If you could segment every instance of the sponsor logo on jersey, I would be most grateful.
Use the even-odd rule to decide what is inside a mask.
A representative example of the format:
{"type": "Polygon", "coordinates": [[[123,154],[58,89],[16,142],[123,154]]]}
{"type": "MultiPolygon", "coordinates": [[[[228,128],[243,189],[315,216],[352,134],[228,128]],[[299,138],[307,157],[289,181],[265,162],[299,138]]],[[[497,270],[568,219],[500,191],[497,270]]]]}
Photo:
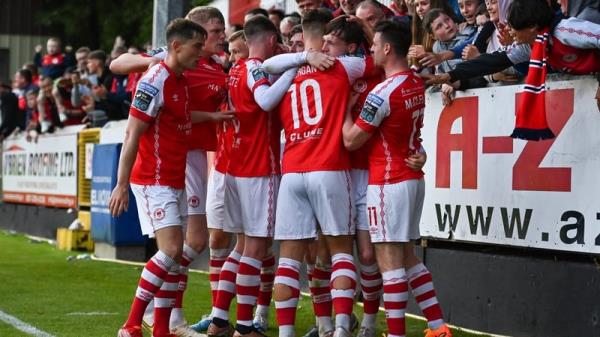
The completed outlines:
{"type": "Polygon", "coordinates": [[[141,111],[146,111],[149,107],[150,104],[159,91],[159,89],[147,83],[141,82],[138,86],[132,105],[136,108],[141,111]]]}
{"type": "Polygon", "coordinates": [[[378,110],[385,100],[375,94],[371,93],[367,96],[365,103],[361,112],[360,117],[364,120],[369,123],[373,122],[375,116],[378,110]]]}

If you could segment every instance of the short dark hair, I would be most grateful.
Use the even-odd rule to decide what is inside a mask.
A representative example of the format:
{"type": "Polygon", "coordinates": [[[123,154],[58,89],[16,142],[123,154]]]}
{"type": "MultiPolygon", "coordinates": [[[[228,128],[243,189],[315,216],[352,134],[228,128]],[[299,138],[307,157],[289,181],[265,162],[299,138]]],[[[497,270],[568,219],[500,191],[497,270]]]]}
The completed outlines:
{"type": "Polygon", "coordinates": [[[270,13],[266,10],[260,7],[256,7],[249,10],[244,14],[247,15],[262,15],[268,18],[269,14],[270,13]]]}
{"type": "Polygon", "coordinates": [[[37,96],[39,92],[39,89],[36,87],[33,88],[27,91],[25,95],[27,96],[32,95],[33,95],[37,96]]]}
{"type": "Polygon", "coordinates": [[[390,44],[396,55],[404,58],[407,56],[408,50],[412,42],[411,34],[411,30],[408,23],[386,20],[380,22],[375,26],[374,31],[376,33],[380,33],[383,41],[390,44]]]}
{"type": "Polygon", "coordinates": [[[422,21],[423,28],[428,32],[432,34],[433,30],[431,26],[436,19],[442,15],[445,15],[450,16],[444,10],[439,8],[435,8],[427,12],[423,18],[423,23],[422,21]]]}
{"type": "Polygon", "coordinates": [[[166,34],[167,43],[171,43],[175,39],[180,39],[184,41],[184,42],[188,40],[193,39],[196,34],[202,35],[203,37],[207,37],[207,32],[203,27],[196,23],[192,21],[187,19],[178,18],[173,20],[167,25],[166,34]]]}
{"type": "Polygon", "coordinates": [[[268,14],[270,15],[274,15],[278,16],[281,21],[285,16],[285,14],[282,10],[275,8],[271,8],[273,9],[268,10],[268,14]]]}
{"type": "Polygon", "coordinates": [[[225,20],[223,15],[220,10],[214,7],[208,6],[198,6],[191,9],[187,14],[185,18],[193,21],[202,25],[208,23],[210,20],[215,19],[224,24],[225,20]]]}
{"type": "Polygon", "coordinates": [[[33,75],[31,71],[27,69],[20,69],[16,72],[21,76],[24,77],[26,82],[29,83],[31,83],[33,78],[33,75]]]}
{"type": "Polygon", "coordinates": [[[333,34],[337,36],[347,43],[355,43],[359,46],[366,43],[366,39],[365,34],[361,26],[358,22],[352,21],[348,21],[349,16],[343,15],[339,16],[328,23],[325,30],[325,34],[333,34]]]}
{"type": "Polygon", "coordinates": [[[303,30],[302,25],[298,24],[299,25],[295,25],[290,32],[290,37],[291,37],[296,34],[301,33],[303,33],[303,30]]]}
{"type": "Polygon", "coordinates": [[[251,41],[256,37],[265,33],[272,33],[277,35],[278,33],[277,29],[272,22],[268,17],[261,15],[257,15],[248,20],[245,24],[243,30],[247,41],[251,41]]]}
{"type": "Polygon", "coordinates": [[[302,26],[304,34],[318,34],[323,35],[325,31],[327,24],[334,18],[330,11],[322,8],[318,8],[320,9],[311,10],[305,14],[302,20],[302,26]]]}
{"type": "Polygon", "coordinates": [[[91,52],[90,52],[88,56],[88,59],[96,59],[101,61],[104,63],[106,62],[107,58],[107,57],[106,53],[102,50],[95,50],[91,52]]]}
{"type": "Polygon", "coordinates": [[[551,23],[554,17],[554,13],[552,9],[549,5],[546,0],[514,0],[510,5],[508,10],[507,21],[512,28],[516,30],[520,30],[533,27],[542,28],[550,26],[551,23]]]}

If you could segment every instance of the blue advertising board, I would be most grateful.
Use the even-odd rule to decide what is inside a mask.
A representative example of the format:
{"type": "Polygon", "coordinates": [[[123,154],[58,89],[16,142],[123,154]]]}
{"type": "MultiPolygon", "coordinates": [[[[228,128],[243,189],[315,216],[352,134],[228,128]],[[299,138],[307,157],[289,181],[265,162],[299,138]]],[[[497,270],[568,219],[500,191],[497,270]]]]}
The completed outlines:
{"type": "Polygon", "coordinates": [[[145,240],[141,233],[136,205],[134,197],[130,188],[129,193],[129,208],[120,216],[115,218],[109,213],[108,205],[112,191],[116,185],[118,164],[122,144],[95,144],[93,154],[92,171],[93,175],[92,179],[91,202],[91,229],[92,239],[97,242],[103,242],[108,243],[114,246],[137,245],[144,244],[145,240]]]}

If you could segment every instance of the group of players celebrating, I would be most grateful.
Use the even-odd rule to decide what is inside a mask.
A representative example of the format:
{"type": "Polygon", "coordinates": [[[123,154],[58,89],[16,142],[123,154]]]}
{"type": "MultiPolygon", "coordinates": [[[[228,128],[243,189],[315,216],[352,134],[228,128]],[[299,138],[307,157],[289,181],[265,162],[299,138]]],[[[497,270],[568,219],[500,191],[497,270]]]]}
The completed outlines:
{"type": "Polygon", "coordinates": [[[412,39],[407,25],[390,21],[360,23],[346,15],[333,19],[328,11],[314,10],[305,14],[302,21],[304,52],[283,53],[276,28],[268,18],[258,14],[245,23],[242,34],[232,35],[229,46],[235,63],[227,75],[214,56],[223,52],[225,36],[223,15],[213,7],[196,7],[185,18],[172,21],[166,31],[168,46],[143,55],[122,55],[110,67],[119,72],[143,72],[132,103],[118,169],[118,181],[108,205],[114,217],[128,209],[130,185],[135,197],[143,234],[156,238],[159,251],[144,266],[126,324],[117,332],[119,337],[142,336],[143,321],[152,326],[153,336],[199,336],[194,330],[206,330],[210,337],[261,336],[266,331],[271,297],[274,301],[280,337],[295,337],[295,317],[299,299],[301,266],[305,262],[316,321],[315,337],[345,337],[352,336],[356,285],[360,284],[364,310],[358,336],[374,337],[376,316],[383,300],[389,337],[405,337],[405,313],[410,289],[428,322],[425,337],[451,337],[451,331],[445,325],[429,271],[414,253],[424,196],[423,166],[426,158],[420,137],[425,101],[425,85],[408,66],[407,53],[412,39]],[[189,264],[208,246],[210,250],[210,279],[213,313],[190,328],[181,311],[189,264]],[[232,298],[237,300],[235,330],[228,320],[232,298]],[[273,256],[273,240],[279,241],[279,258],[273,256]],[[353,254],[356,245],[358,264],[353,254]],[[206,158],[213,151],[214,160],[206,158]]]}

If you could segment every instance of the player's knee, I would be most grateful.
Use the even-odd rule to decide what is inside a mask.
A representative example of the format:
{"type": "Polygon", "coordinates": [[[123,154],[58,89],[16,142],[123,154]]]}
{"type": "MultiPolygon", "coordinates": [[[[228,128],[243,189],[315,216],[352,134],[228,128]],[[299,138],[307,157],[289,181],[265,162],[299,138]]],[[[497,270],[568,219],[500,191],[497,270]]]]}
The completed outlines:
{"type": "Polygon", "coordinates": [[[334,279],[331,284],[332,288],[340,290],[349,289],[351,288],[353,284],[353,280],[346,276],[339,276],[334,279]]]}
{"type": "Polygon", "coordinates": [[[204,236],[197,236],[195,237],[188,237],[187,240],[187,245],[191,247],[194,251],[199,253],[205,250],[207,245],[207,238],[204,236]]]}
{"type": "Polygon", "coordinates": [[[177,244],[173,243],[174,244],[167,244],[162,247],[161,248],[161,252],[162,251],[168,256],[174,260],[178,262],[180,262],[182,254],[182,250],[183,248],[181,244],[177,244]]]}
{"type": "Polygon", "coordinates": [[[231,234],[223,231],[217,230],[215,230],[210,232],[209,239],[209,245],[211,249],[219,249],[228,248],[230,244],[231,238],[231,234]]]}
{"type": "Polygon", "coordinates": [[[362,249],[359,253],[359,260],[361,264],[365,266],[369,266],[374,264],[376,263],[375,254],[373,250],[374,249],[362,249]]]}
{"type": "Polygon", "coordinates": [[[273,293],[273,297],[274,301],[280,302],[281,301],[286,301],[292,298],[292,291],[290,287],[284,284],[275,284],[274,287],[273,293]]]}

